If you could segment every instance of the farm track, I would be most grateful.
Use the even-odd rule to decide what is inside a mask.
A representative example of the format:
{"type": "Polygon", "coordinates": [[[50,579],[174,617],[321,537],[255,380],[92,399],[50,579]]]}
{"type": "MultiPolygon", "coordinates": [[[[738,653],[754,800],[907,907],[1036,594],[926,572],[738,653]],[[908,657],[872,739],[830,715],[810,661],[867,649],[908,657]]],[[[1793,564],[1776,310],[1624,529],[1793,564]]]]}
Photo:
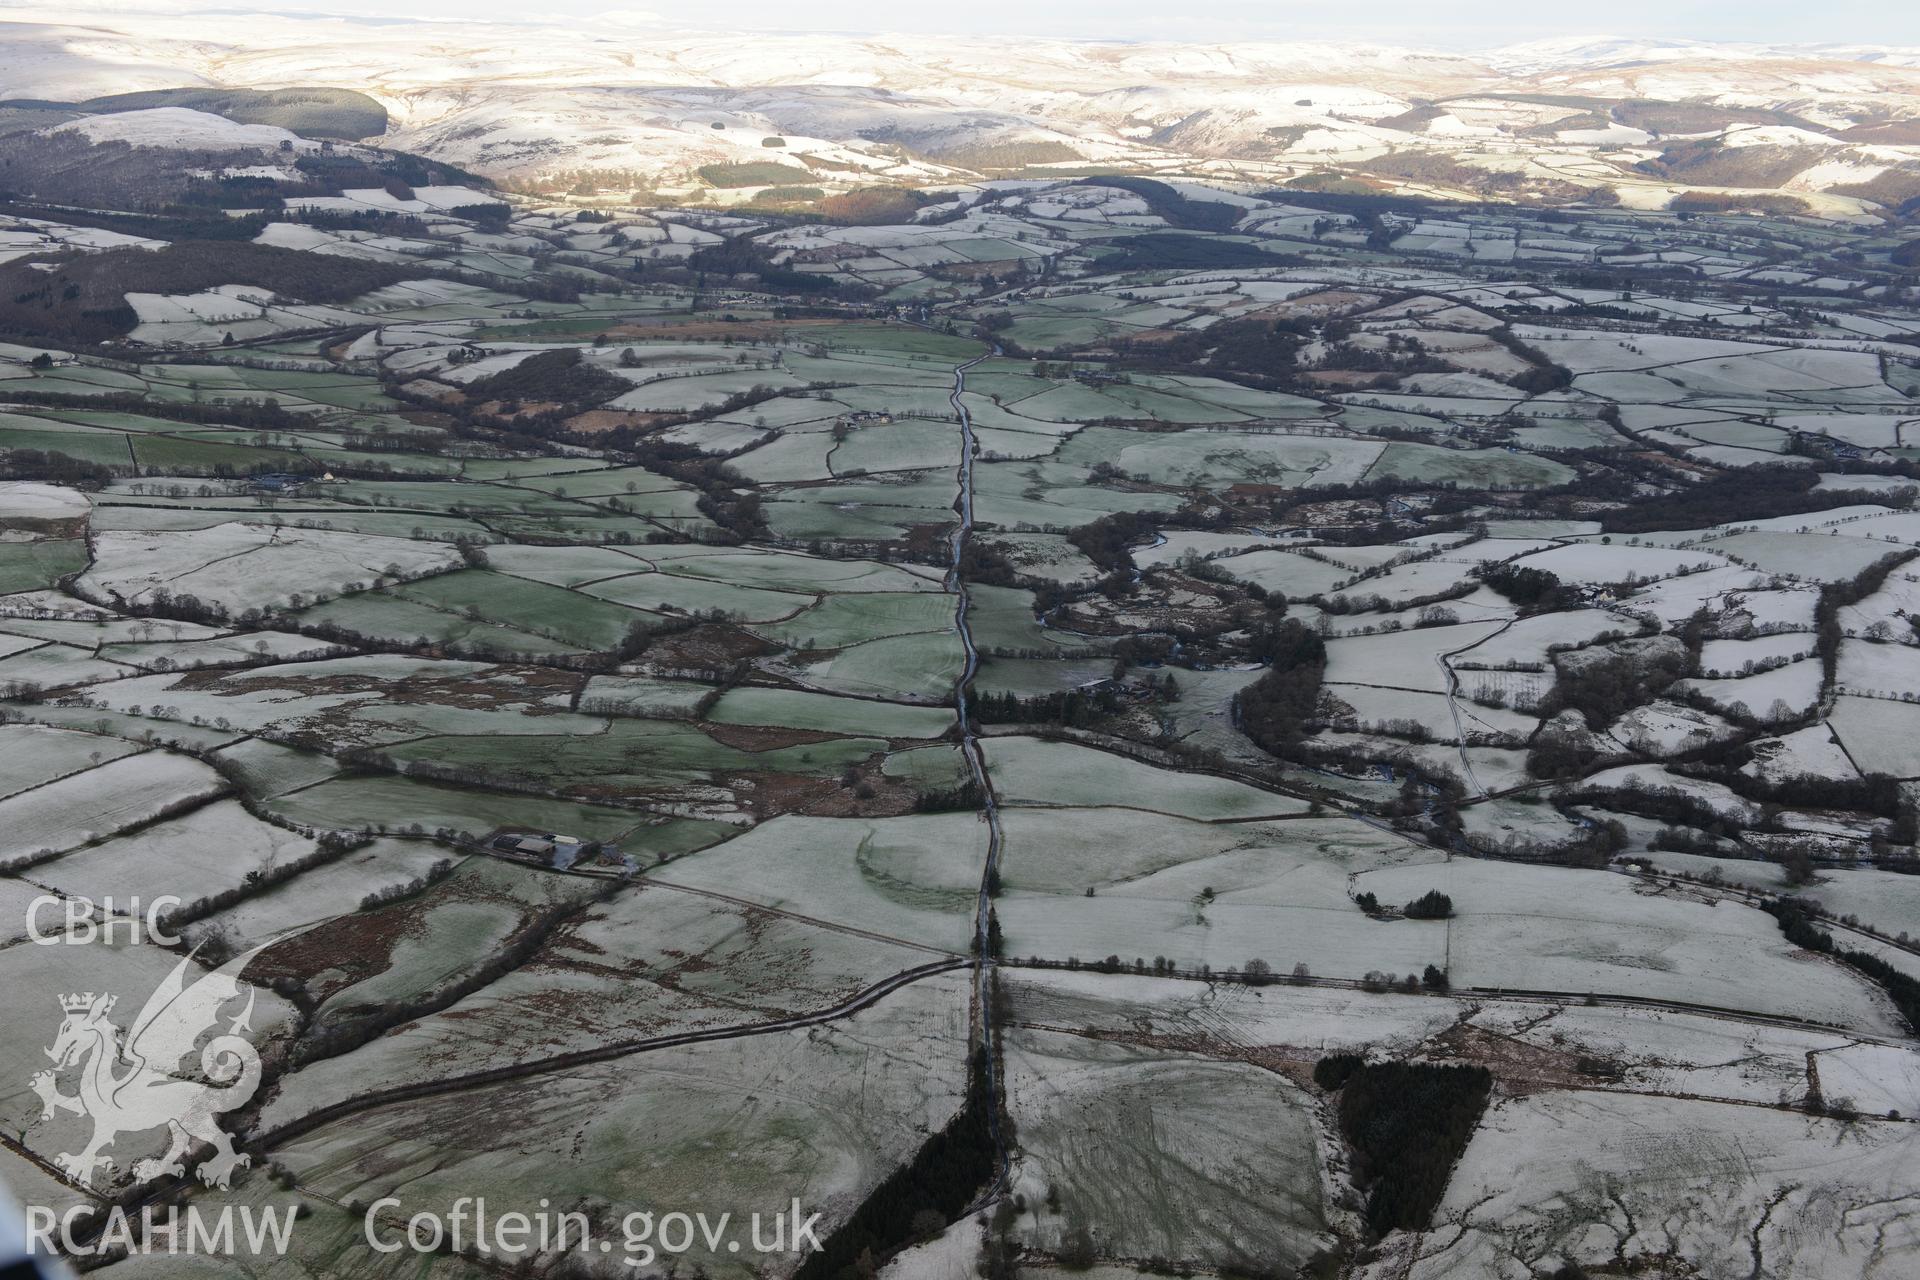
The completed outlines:
{"type": "Polygon", "coordinates": [[[1443,672],[1446,686],[1445,695],[1458,742],[1458,752],[1466,779],[1481,799],[1489,799],[1489,792],[1477,777],[1468,751],[1467,737],[1458,703],[1459,677],[1450,664],[1450,659],[1504,633],[1513,626],[1514,619],[1510,619],[1493,633],[1459,649],[1435,654],[1434,660],[1443,672]]]}
{"type": "Polygon", "coordinates": [[[255,1135],[244,1145],[246,1150],[255,1154],[345,1117],[390,1104],[490,1086],[661,1049],[802,1029],[843,1019],[874,1005],[887,996],[921,979],[970,966],[970,961],[954,957],[899,972],[831,1007],[786,1018],[628,1040],[416,1084],[377,1090],[321,1108],[273,1130],[255,1135]]]}
{"type": "MultiPolygon", "coordinates": [[[[795,1030],[826,1024],[858,1013],[897,991],[924,978],[970,966],[973,961],[956,958],[920,966],[897,973],[830,1008],[788,1018],[637,1039],[417,1084],[376,1091],[323,1107],[281,1127],[235,1143],[237,1149],[251,1156],[265,1155],[276,1144],[302,1136],[331,1122],[383,1106],[494,1085],[654,1050],[795,1030]]],[[[189,1174],[157,1183],[131,1202],[122,1201],[130,1214],[185,1189],[191,1195],[201,1188],[189,1174]]],[[[54,1166],[2,1135],[0,1145],[17,1152],[65,1184],[99,1200],[99,1193],[73,1182],[54,1166]]]]}
{"type": "Polygon", "coordinates": [[[862,929],[817,917],[773,907],[747,899],[643,876],[635,882],[638,887],[651,887],[696,895],[738,906],[755,913],[777,916],[818,928],[878,942],[960,959],[964,958],[944,948],[895,936],[862,929]]]}

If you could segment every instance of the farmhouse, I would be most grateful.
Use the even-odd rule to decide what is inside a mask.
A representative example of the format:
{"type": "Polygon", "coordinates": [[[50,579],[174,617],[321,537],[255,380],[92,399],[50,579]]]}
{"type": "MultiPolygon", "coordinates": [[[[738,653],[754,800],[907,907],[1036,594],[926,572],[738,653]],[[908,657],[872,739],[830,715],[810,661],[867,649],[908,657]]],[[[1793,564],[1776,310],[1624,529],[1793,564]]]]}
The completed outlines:
{"type": "Polygon", "coordinates": [[[505,834],[496,837],[489,846],[496,850],[521,856],[544,858],[551,857],[555,850],[555,842],[538,836],[505,834]]]}
{"type": "Polygon", "coordinates": [[[248,484],[253,492],[274,494],[297,493],[308,483],[309,477],[287,473],[266,473],[250,477],[248,484]]]}
{"type": "Polygon", "coordinates": [[[592,846],[578,837],[557,833],[526,833],[502,832],[488,842],[488,847],[498,852],[541,862],[561,870],[567,869],[592,846]]]}

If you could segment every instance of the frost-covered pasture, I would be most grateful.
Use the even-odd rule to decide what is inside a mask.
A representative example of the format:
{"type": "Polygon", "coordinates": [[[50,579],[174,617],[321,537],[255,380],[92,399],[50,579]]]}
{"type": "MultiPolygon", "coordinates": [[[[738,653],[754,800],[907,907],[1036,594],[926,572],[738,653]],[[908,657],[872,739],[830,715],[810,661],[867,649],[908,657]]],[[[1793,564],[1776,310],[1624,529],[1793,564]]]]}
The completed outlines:
{"type": "Polygon", "coordinates": [[[1292,797],[1262,793],[1241,783],[1174,773],[1115,755],[1065,743],[1050,743],[1023,737],[995,737],[984,745],[989,772],[1000,795],[1009,803],[1064,807],[1137,808],[1200,820],[1230,820],[1302,813],[1305,807],[1292,797]]]}
{"type": "Polygon", "coordinates": [[[593,908],[553,936],[528,965],[394,1036],[306,1072],[297,1098],[288,1099],[287,1116],[352,1097],[367,1078],[424,1081],[546,1059],[560,1053],[696,1030],[710,1030],[832,1009],[896,973],[940,958],[921,948],[660,884],[593,908]]]}
{"type": "MultiPolygon", "coordinates": [[[[1868,571],[1920,543],[1910,490],[1912,353],[1890,236],[1837,196],[1806,218],[1664,211],[1678,187],[1622,176],[1624,208],[1466,205],[1436,183],[1413,183],[1430,207],[1366,223],[1283,174],[1079,181],[1076,164],[1162,163],[1134,137],[1002,180],[829,138],[815,93],[646,90],[665,121],[593,146],[609,161],[671,136],[706,207],[636,209],[611,185],[556,201],[435,182],[299,196],[257,243],[401,281],[321,306],[255,280],[205,279],[135,296],[114,345],[3,344],[0,492],[0,817],[8,910],[45,890],[218,898],[188,931],[204,952],[266,944],[256,975],[298,999],[258,1150],[314,1197],[559,1196],[613,1213],[675,1200],[749,1211],[796,1194],[837,1226],[956,1114],[974,1050],[993,1033],[1022,1268],[1090,1270],[1289,1271],[1338,1246],[1356,1275],[1620,1273],[1904,1275],[1900,1132],[1920,1093],[1894,985],[1793,944],[1757,897],[1799,892],[1843,942],[1916,974],[1909,883],[1913,575],[1868,571]],[[1489,1066],[1495,1094],[1430,1230],[1363,1239],[1357,1169],[1311,1067],[1329,1052],[1489,1066]],[[896,226],[769,215],[770,189],[709,184],[700,167],[779,163],[832,191],[908,177],[940,186],[896,226]],[[1428,889],[1451,896],[1449,919],[1405,914],[1428,889]]],[[[1631,167],[1651,132],[1531,101],[1451,99],[1404,132],[1405,102],[1322,84],[1289,88],[1270,151],[1297,158],[1559,133],[1553,162],[1588,185],[1631,167]]],[[[923,1217],[846,1264],[894,1277],[972,1274],[992,1208],[942,1232],[923,1217]]],[[[0,255],[112,248],[117,232],[0,226],[0,255]]],[[[8,985],[46,983],[56,959],[1,933],[8,985]]],[[[301,1269],[360,1266],[340,1210],[301,1269]]],[[[102,988],[152,979],[72,951],[64,971],[102,988]]],[[[37,1155],[36,1099],[17,1086],[12,1111],[37,1155]]],[[[254,1175],[226,1199],[283,1195],[254,1175]]],[[[467,145],[411,120],[400,137],[467,145]]]]}
{"type": "Polygon", "coordinates": [[[249,878],[271,873],[277,866],[312,855],[314,842],[250,816],[236,800],[220,800],[72,853],[36,868],[36,878],[57,892],[76,898],[134,897],[146,903],[167,895],[188,903],[244,885],[249,878]]]}
{"type": "Polygon", "coordinates": [[[1390,607],[1413,604],[1447,596],[1470,583],[1467,567],[1435,559],[1412,562],[1395,566],[1378,575],[1351,580],[1347,585],[1325,594],[1329,606],[1351,605],[1372,606],[1378,603],[1390,607]]]}
{"type": "Polygon", "coordinates": [[[1920,727],[1915,708],[1903,701],[1843,695],[1837,698],[1830,720],[1835,736],[1862,769],[1904,778],[1920,775],[1920,738],[1915,731],[1920,727]]]}
{"type": "Polygon", "coordinates": [[[15,868],[88,844],[219,794],[227,785],[214,770],[189,757],[163,751],[150,751],[107,760],[18,792],[0,802],[0,857],[15,868]]]}
{"type": "Polygon", "coordinates": [[[1594,642],[1610,632],[1630,632],[1635,628],[1631,619],[1602,610],[1581,610],[1562,613],[1550,613],[1518,618],[1454,655],[1449,662],[1456,669],[1497,669],[1513,664],[1545,669],[1555,649],[1577,647],[1594,642]]]}
{"type": "Polygon", "coordinates": [[[1839,664],[1835,674],[1836,688],[1847,693],[1875,697],[1902,698],[1913,691],[1920,680],[1920,651],[1901,645],[1863,641],[1844,641],[1841,646],[1839,664]]]}
{"type": "Polygon", "coordinates": [[[798,677],[805,686],[823,691],[896,701],[938,702],[955,678],[964,668],[964,650],[957,636],[943,630],[881,637],[849,646],[826,658],[804,662],[798,677]]]}
{"type": "Polygon", "coordinates": [[[1909,1124],[1879,1120],[1849,1122],[1700,1101],[1585,1092],[1512,1098],[1494,1104],[1455,1172],[1432,1234],[1406,1244],[1415,1255],[1411,1275],[1437,1277],[1469,1271],[1492,1277],[1526,1277],[1533,1261],[1600,1265],[1610,1260],[1681,1253],[1710,1270],[1744,1273],[1756,1264],[1781,1275],[1891,1277],[1907,1271],[1920,1250],[1920,1232],[1903,1203],[1901,1171],[1911,1159],[1909,1124]],[[1526,1242],[1516,1257],[1513,1240],[1526,1242]]]}
{"type": "Polygon", "coordinates": [[[1226,556],[1217,562],[1221,570],[1254,583],[1265,590],[1282,594],[1290,598],[1315,596],[1352,577],[1352,573],[1341,565],[1298,555],[1283,548],[1253,550],[1226,556]]]}
{"type": "Polygon", "coordinates": [[[193,596],[232,613],[292,603],[294,597],[329,597],[373,585],[374,579],[405,580],[454,569],[460,561],[450,548],[351,534],[230,522],[202,530],[174,533],[107,533],[96,539],[95,562],[78,584],[83,593],[96,593],[99,599],[138,603],[151,601],[158,592],[193,596]]]}
{"type": "Polygon", "coordinates": [[[1308,1096],[1299,1086],[1257,1066],[1171,1050],[1136,1047],[1047,1030],[1022,1028],[1006,1054],[1010,1114],[1026,1136],[1013,1184],[1030,1198],[1058,1197],[1062,1212],[1023,1222],[1023,1237],[1033,1247],[1059,1251],[1076,1225],[1091,1232],[1103,1250],[1123,1256],[1184,1256],[1204,1263],[1254,1255],[1291,1264],[1312,1255],[1329,1240],[1319,1151],[1308,1096]],[[1170,1164],[1183,1172],[1149,1211],[1132,1192],[1138,1183],[1162,1180],[1170,1164]]]}
{"type": "Polygon", "coordinates": [[[1562,868],[1533,868],[1457,859],[1442,868],[1398,868],[1363,874],[1356,883],[1387,901],[1402,902],[1434,886],[1453,898],[1455,917],[1443,926],[1404,920],[1386,929],[1445,928],[1450,975],[1456,987],[1541,989],[1639,997],[1783,1014],[1853,1030],[1898,1035],[1901,1024],[1869,983],[1838,964],[1810,961],[1782,937],[1773,919],[1741,903],[1694,898],[1683,891],[1652,891],[1618,874],[1562,868]]]}
{"type": "Polygon", "coordinates": [[[1521,557],[1515,564],[1552,573],[1566,582],[1581,583],[1648,582],[1725,567],[1727,559],[1707,551],[1669,550],[1655,547],[1615,546],[1587,542],[1569,544],[1521,557]]]}
{"type": "Polygon", "coordinates": [[[1447,656],[1459,651],[1474,652],[1475,646],[1494,637],[1503,627],[1504,623],[1486,622],[1451,626],[1431,627],[1371,636],[1345,636],[1328,645],[1328,681],[1345,685],[1368,685],[1445,694],[1449,687],[1447,656]]]}
{"type": "MultiPolygon", "coordinates": [[[[708,1213],[743,1217],[797,1197],[823,1214],[818,1226],[830,1230],[958,1108],[963,1089],[967,983],[960,977],[935,977],[837,1026],[686,1046],[538,1076],[536,1082],[395,1105],[292,1139],[281,1157],[296,1176],[330,1198],[372,1200],[398,1192],[438,1202],[463,1194],[486,1194],[491,1202],[564,1203],[614,1187],[646,1187],[645,1198],[628,1191],[611,1203],[620,1216],[654,1205],[710,1196],[708,1213]],[[464,1132],[456,1141],[464,1157],[421,1178],[395,1169],[383,1155],[396,1145],[444,1141],[464,1132]],[[504,1129],[491,1117],[514,1100],[531,1103],[527,1122],[504,1129]],[[754,1158],[714,1162],[715,1149],[756,1151],[754,1158]]],[[[733,1272],[729,1255],[701,1253],[703,1266],[733,1272]]],[[[285,1112],[269,1112],[262,1123],[273,1126],[285,1112]]]]}
{"type": "MultiPolygon", "coordinates": [[[[1851,918],[1861,928],[1891,939],[1920,934],[1920,893],[1907,875],[1864,867],[1839,865],[1821,867],[1806,884],[1789,884],[1785,869],[1773,862],[1658,851],[1649,856],[1656,867],[1666,872],[1681,873],[1759,892],[1784,895],[1789,893],[1820,905],[1836,920],[1851,918]]],[[[1850,944],[1868,946],[1864,936],[1856,931],[1841,934],[1850,944]]]]}
{"type": "Polygon", "coordinates": [[[70,225],[51,220],[10,215],[0,219],[0,261],[31,256],[51,250],[99,251],[110,248],[156,246],[159,241],[105,228],[70,225]]]}
{"type": "Polygon", "coordinates": [[[1219,432],[1134,434],[1089,427],[1060,451],[1061,461],[1109,461],[1127,475],[1139,474],[1158,482],[1177,484],[1236,482],[1248,480],[1279,482],[1311,472],[1326,482],[1360,480],[1382,453],[1378,443],[1335,438],[1219,432]]]}
{"type": "Polygon", "coordinates": [[[468,662],[435,661],[404,656],[373,655],[254,668],[222,673],[212,680],[185,680],[175,675],[138,676],[99,687],[88,696],[94,706],[163,721],[224,722],[243,731],[278,730],[283,736],[341,748],[355,743],[401,740],[429,732],[524,733],[550,733],[573,727],[592,732],[606,722],[596,717],[566,718],[574,682],[539,678],[540,672],[468,662]]]}
{"type": "Polygon", "coordinates": [[[1445,930],[1372,928],[1347,896],[1348,875],[1382,865],[1429,862],[1433,854],[1351,821],[1301,820],[1223,826],[1101,810],[1013,811],[1003,819],[1007,834],[1003,897],[997,908],[1009,954],[1092,963],[1117,954],[1124,965],[1162,955],[1183,971],[1236,970],[1253,958],[1265,959],[1279,973],[1305,962],[1317,973],[1356,978],[1374,969],[1404,974],[1444,958],[1445,930]]]}
{"type": "Polygon", "coordinates": [[[140,341],[161,344],[206,345],[224,342],[229,334],[238,339],[266,337],[280,332],[318,329],[355,321],[357,313],[336,307],[284,305],[277,301],[271,291],[240,286],[224,286],[197,294],[173,296],[138,292],[127,293],[127,302],[141,321],[134,331],[140,341]]]}
{"type": "Polygon", "coordinates": [[[1624,713],[1607,728],[1608,735],[1644,755],[1660,757],[1696,749],[1703,745],[1734,736],[1738,731],[1722,717],[1680,703],[1653,702],[1624,713]]]}
{"type": "Polygon", "coordinates": [[[401,891],[448,859],[448,850],[429,841],[377,839],[337,860],[312,868],[291,880],[209,917],[209,923],[237,945],[256,946],[357,910],[370,895],[401,891]]]}
{"type": "Polygon", "coordinates": [[[1824,535],[1768,532],[1738,533],[1705,545],[1742,565],[1764,572],[1785,574],[1794,578],[1828,582],[1849,578],[1898,549],[1862,538],[1842,537],[1840,528],[1831,529],[1824,535]]]}
{"type": "Polygon", "coordinates": [[[662,883],[738,897],[758,906],[841,923],[872,934],[929,945],[956,954],[964,951],[973,930],[971,912],[983,872],[987,833],[971,814],[939,814],[845,822],[794,815],[775,819],[742,836],[655,873],[662,883]]]}
{"type": "Polygon", "coordinates": [[[133,754],[139,748],[118,737],[81,732],[30,723],[0,725],[0,799],[14,796],[70,775],[79,774],[106,761],[133,754]]]}
{"type": "MultiPolygon", "coordinates": [[[[1417,726],[1412,733],[1421,740],[1472,743],[1478,745],[1520,745],[1538,728],[1538,718],[1526,711],[1469,700],[1478,690],[1478,678],[1463,681],[1465,697],[1451,697],[1442,692],[1358,683],[1329,684],[1323,688],[1333,728],[1405,737],[1404,726],[1417,726]]],[[[1437,666],[1434,678],[1418,668],[1401,674],[1410,681],[1422,683],[1439,676],[1437,666]]]]}

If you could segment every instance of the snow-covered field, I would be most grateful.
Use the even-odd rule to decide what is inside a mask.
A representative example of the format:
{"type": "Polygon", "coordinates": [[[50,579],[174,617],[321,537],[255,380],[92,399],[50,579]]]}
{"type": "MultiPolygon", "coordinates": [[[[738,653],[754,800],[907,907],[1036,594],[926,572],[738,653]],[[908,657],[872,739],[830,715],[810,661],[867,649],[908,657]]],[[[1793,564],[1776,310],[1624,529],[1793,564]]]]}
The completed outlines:
{"type": "Polygon", "coordinates": [[[1215,820],[1279,816],[1304,812],[1305,806],[1292,797],[1261,792],[1241,783],[1163,770],[1113,754],[1062,743],[1048,743],[1029,738],[995,737],[984,744],[989,772],[997,792],[1007,803],[1045,806],[1141,808],[1180,817],[1215,820]]]}
{"type": "MultiPolygon", "coordinates": [[[[219,775],[201,762],[168,752],[152,751],[107,762],[18,793],[0,802],[0,858],[14,864],[74,848],[151,819],[167,811],[219,793],[226,785],[219,775]]],[[[111,878],[96,883],[98,887],[112,887],[111,878]]]]}
{"type": "Polygon", "coordinates": [[[136,147],[220,150],[252,149],[264,151],[286,149],[307,152],[319,151],[319,145],[284,129],[268,125],[241,124],[212,113],[179,107],[157,107],[105,115],[91,116],[53,127],[53,131],[78,133],[95,142],[123,142],[136,147]]]}
{"type": "Polygon", "coordinates": [[[1601,1265],[1612,1259],[1676,1254],[1696,1259],[1706,1274],[1754,1274],[1886,1278],[1904,1275],[1920,1263],[1920,1225],[1907,1202],[1905,1171],[1915,1158],[1912,1124],[1874,1120],[1851,1123],[1710,1102],[1580,1092],[1512,1098],[1493,1105],[1456,1171],[1432,1233],[1412,1248],[1417,1258],[1408,1274],[1430,1280],[1465,1274],[1515,1280],[1535,1274],[1532,1261],[1601,1265]],[[1516,1257],[1514,1240],[1527,1242],[1516,1257]]]}
{"type": "MultiPolygon", "coordinates": [[[[390,113],[380,147],[180,109],[37,108],[24,147],[167,176],[188,204],[0,218],[19,340],[1,349],[0,670],[0,914],[47,894],[195,899],[196,965],[250,946],[276,1078],[248,1125],[261,1167],[206,1204],[306,1196],[317,1231],[276,1274],[393,1276],[341,1224],[374,1195],[557,1200],[607,1222],[632,1209],[821,1209],[829,1232],[924,1151],[971,1181],[829,1267],[899,1280],[962,1280],[1003,1237],[1032,1274],[1477,1276],[1903,1277],[1917,1266],[1905,1189],[1920,1082],[1902,984],[1793,943],[1760,895],[1816,901],[1837,941],[1920,978],[1914,839],[1920,568],[1858,576],[1920,545],[1911,462],[1920,434],[1905,200],[1920,52],[1582,40],[1471,54],[1320,44],[946,39],[670,32],[637,17],[384,25],[333,17],[90,14],[0,30],[0,90],[55,102],[144,87],[355,84],[390,113]],[[1313,1068],[1330,1053],[1489,1067],[1493,1099],[1426,1230],[1367,1234],[1370,1183],[1313,1068]],[[135,266],[181,223],[250,209],[229,279],[216,252],[170,250],[138,288],[40,333],[89,270],[135,266]],[[991,1064],[1002,1124],[942,1132],[991,1064]],[[315,288],[293,261],[386,287],[315,288]]],[[[0,1103],[30,1193],[72,1199],[39,1165],[81,1121],[35,1119],[55,989],[148,990],[170,958],[35,946],[0,928],[0,971],[14,997],[0,1103]]],[[[789,1276],[712,1249],[677,1274],[789,1276]]]]}
{"type": "Polygon", "coordinates": [[[0,520],[15,519],[61,521],[85,517],[92,507],[84,494],[72,489],[54,485],[19,481],[0,481],[0,520]]]}
{"type": "Polygon", "coordinates": [[[370,586],[377,579],[410,579],[459,567],[461,558],[448,547],[352,534],[229,522],[190,532],[106,532],[96,538],[94,562],[77,586],[85,594],[121,601],[146,601],[162,590],[176,596],[191,595],[236,614],[251,608],[287,605],[296,594],[310,601],[370,586]]]}

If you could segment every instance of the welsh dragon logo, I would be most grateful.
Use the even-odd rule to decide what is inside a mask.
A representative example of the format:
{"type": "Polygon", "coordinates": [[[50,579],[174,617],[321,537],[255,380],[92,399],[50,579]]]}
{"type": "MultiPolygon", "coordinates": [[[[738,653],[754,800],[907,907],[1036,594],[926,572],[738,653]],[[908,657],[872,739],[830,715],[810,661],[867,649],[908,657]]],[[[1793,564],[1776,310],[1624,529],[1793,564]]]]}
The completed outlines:
{"type": "Polygon", "coordinates": [[[75,1182],[89,1187],[101,1165],[111,1171],[114,1161],[100,1152],[119,1136],[167,1126],[172,1140],[163,1157],[136,1161],[132,1171],[137,1182],[184,1174],[183,1160],[197,1140],[213,1146],[214,1154],[197,1169],[201,1181],[210,1186],[229,1187],[235,1169],[251,1164],[250,1157],[235,1152],[217,1117],[248,1102],[262,1081],[258,1051],[240,1032],[250,1030],[255,991],[247,986],[245,1009],[198,1051],[200,1081],[182,1073],[184,1063],[206,1031],[217,1030],[223,1008],[241,994],[239,975],[254,953],[249,952],[189,986],[185,976],[192,957],[182,959],[149,997],[130,1028],[124,1033],[109,1019],[118,997],[93,992],[60,996],[64,1019],[53,1045],[45,1051],[56,1066],[33,1075],[30,1084],[43,1103],[42,1120],[64,1111],[93,1118],[92,1138],[81,1152],[61,1154],[56,1163],[75,1182]],[[59,1092],[60,1075],[77,1067],[78,1096],[59,1092]]]}

